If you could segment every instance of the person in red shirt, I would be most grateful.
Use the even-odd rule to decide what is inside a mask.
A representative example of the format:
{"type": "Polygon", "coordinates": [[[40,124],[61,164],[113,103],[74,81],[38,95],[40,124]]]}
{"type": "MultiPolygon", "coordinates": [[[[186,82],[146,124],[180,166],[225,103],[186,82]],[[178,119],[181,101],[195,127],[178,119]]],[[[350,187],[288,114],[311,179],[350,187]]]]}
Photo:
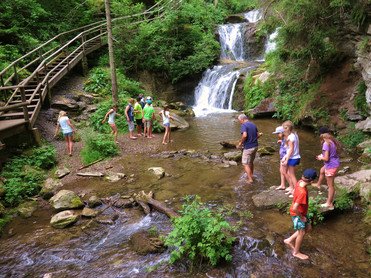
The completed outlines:
{"type": "Polygon", "coordinates": [[[292,204],[290,208],[290,214],[292,218],[294,229],[296,232],[288,238],[284,240],[284,243],[288,245],[293,251],[293,256],[303,260],[309,259],[310,257],[300,252],[300,248],[305,234],[310,228],[310,222],[307,216],[308,208],[308,191],[306,186],[317,178],[317,174],[316,170],[310,168],[305,170],[304,171],[302,177],[296,184],[294,192],[293,200],[292,204]]]}

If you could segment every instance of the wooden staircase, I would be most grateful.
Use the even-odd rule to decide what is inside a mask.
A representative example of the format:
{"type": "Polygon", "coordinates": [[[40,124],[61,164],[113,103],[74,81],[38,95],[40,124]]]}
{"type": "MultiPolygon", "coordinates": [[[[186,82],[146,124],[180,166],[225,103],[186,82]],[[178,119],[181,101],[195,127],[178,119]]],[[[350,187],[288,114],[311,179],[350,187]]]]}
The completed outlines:
{"type": "MultiPolygon", "coordinates": [[[[6,68],[0,72],[0,93],[6,93],[10,95],[5,106],[0,107],[0,140],[18,134],[27,130],[32,130],[46,97],[50,98],[51,90],[68,72],[80,62],[85,63],[88,55],[106,44],[106,25],[105,21],[101,21],[66,32],[60,34],[13,62],[6,68]],[[61,42],[68,36],[72,36],[74,38],[61,42]],[[21,77],[26,72],[32,72],[25,77],[21,77]]],[[[131,20],[131,24],[136,24],[162,17],[166,7],[176,8],[174,4],[178,5],[182,0],[163,0],[158,2],[150,8],[142,13],[113,19],[113,23],[124,19],[131,20]]]]}

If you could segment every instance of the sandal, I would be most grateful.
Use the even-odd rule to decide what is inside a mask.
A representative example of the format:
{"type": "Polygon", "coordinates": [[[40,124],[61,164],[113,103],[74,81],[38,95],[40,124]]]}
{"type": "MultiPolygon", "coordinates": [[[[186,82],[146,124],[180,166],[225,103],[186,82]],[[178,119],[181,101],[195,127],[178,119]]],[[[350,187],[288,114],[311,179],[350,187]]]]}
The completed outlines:
{"type": "Polygon", "coordinates": [[[278,186],[274,189],[277,190],[285,190],[287,188],[280,187],[282,186],[278,186]]]}
{"type": "Polygon", "coordinates": [[[334,210],[334,206],[329,206],[325,203],[323,204],[321,204],[320,207],[322,208],[326,208],[328,210],[334,210]]]}

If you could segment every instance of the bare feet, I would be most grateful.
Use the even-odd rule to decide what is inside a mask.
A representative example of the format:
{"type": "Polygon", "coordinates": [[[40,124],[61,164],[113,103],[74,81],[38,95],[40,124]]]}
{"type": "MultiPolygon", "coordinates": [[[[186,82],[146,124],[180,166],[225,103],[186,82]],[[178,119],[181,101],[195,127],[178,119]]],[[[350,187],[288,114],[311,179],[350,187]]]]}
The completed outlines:
{"type": "Polygon", "coordinates": [[[164,145],[168,144],[169,143],[163,142],[161,143],[164,145]]]}
{"type": "Polygon", "coordinates": [[[285,238],[284,243],[289,246],[292,250],[294,250],[294,246],[291,241],[288,240],[290,239],[286,239],[285,238]]]}
{"type": "Polygon", "coordinates": [[[318,190],[321,190],[321,185],[320,185],[317,183],[312,183],[312,186],[316,187],[318,190]]]}
{"type": "Polygon", "coordinates": [[[309,259],[309,256],[305,255],[306,254],[300,253],[301,252],[295,253],[293,251],[293,256],[298,258],[302,260],[306,260],[309,259]]]}
{"type": "Polygon", "coordinates": [[[135,136],[131,137],[128,137],[133,140],[137,139],[137,137],[133,137],[135,136]]]}
{"type": "Polygon", "coordinates": [[[279,186],[274,189],[276,190],[285,190],[285,186],[279,186]]]}
{"type": "Polygon", "coordinates": [[[251,179],[250,181],[249,179],[245,182],[249,185],[252,185],[253,184],[253,180],[251,179]]]}

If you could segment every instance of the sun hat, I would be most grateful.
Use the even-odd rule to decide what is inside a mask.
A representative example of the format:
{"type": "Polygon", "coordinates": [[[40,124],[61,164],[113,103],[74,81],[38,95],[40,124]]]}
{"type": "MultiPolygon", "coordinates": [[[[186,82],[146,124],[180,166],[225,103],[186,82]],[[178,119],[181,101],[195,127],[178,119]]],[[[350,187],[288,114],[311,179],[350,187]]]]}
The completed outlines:
{"type": "Polygon", "coordinates": [[[275,134],[284,133],[284,129],[283,126],[278,126],[280,127],[276,127],[275,131],[271,134],[275,134]]]}
{"type": "Polygon", "coordinates": [[[152,97],[151,96],[147,96],[146,99],[147,100],[152,100],[152,97]]]}
{"type": "Polygon", "coordinates": [[[319,133],[319,135],[321,135],[325,133],[330,133],[330,131],[328,127],[322,126],[324,127],[320,127],[318,131],[319,133]]]}
{"type": "Polygon", "coordinates": [[[310,168],[303,170],[303,177],[311,181],[315,180],[318,176],[316,170],[311,168],[310,168]]]}

